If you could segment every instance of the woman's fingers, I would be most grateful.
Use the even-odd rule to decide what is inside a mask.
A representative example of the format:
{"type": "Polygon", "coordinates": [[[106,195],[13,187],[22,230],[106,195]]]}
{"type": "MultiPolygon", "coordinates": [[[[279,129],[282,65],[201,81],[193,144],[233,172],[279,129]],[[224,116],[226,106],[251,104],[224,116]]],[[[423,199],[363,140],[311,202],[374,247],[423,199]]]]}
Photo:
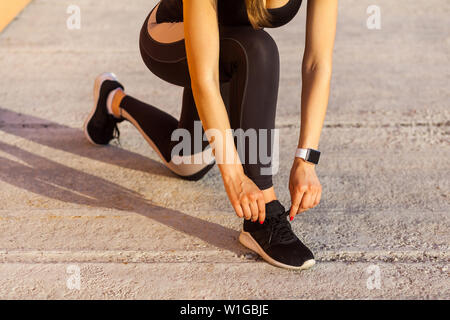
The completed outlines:
{"type": "Polygon", "coordinates": [[[244,217],[244,213],[242,208],[239,202],[237,204],[233,204],[233,207],[238,217],[242,218],[244,217]]]}
{"type": "Polygon", "coordinates": [[[261,196],[258,200],[257,202],[259,210],[259,222],[262,224],[265,220],[265,203],[264,196],[261,196]]]}
{"type": "Polygon", "coordinates": [[[304,194],[304,191],[296,190],[294,190],[292,195],[291,196],[292,200],[290,214],[290,220],[292,221],[299,210],[300,205],[304,194]]]}
{"type": "Polygon", "coordinates": [[[303,212],[308,210],[312,208],[314,203],[315,197],[314,191],[311,190],[311,191],[306,192],[303,196],[300,206],[300,209],[304,211],[303,212]]]}
{"type": "Polygon", "coordinates": [[[236,194],[236,192],[232,185],[227,185],[226,183],[225,188],[227,193],[229,197],[231,203],[238,217],[243,218],[244,216],[243,210],[241,206],[240,202],[236,194]]]}
{"type": "Polygon", "coordinates": [[[250,220],[252,216],[252,214],[248,200],[244,199],[241,202],[241,206],[243,210],[244,216],[244,217],[246,220],[250,220]]]}
{"type": "Polygon", "coordinates": [[[250,201],[250,207],[252,215],[252,221],[254,222],[258,220],[259,213],[259,209],[257,204],[256,199],[250,201]]]}
{"type": "Polygon", "coordinates": [[[294,200],[291,209],[290,213],[291,221],[295,216],[296,214],[300,214],[313,208],[319,204],[321,196],[321,192],[320,189],[316,190],[317,189],[311,189],[305,192],[301,191],[297,191],[294,196],[294,200]]]}
{"type": "Polygon", "coordinates": [[[322,188],[315,172],[314,166],[304,165],[304,162],[294,162],[290,176],[289,187],[292,206],[291,205],[290,216],[291,220],[297,215],[315,207],[320,201],[322,188]]]}
{"type": "Polygon", "coordinates": [[[263,192],[249,178],[245,176],[238,176],[236,180],[233,178],[224,177],[224,184],[231,203],[237,215],[246,219],[255,222],[259,219],[262,223],[265,218],[265,204],[263,192]]]}
{"type": "MultiPolygon", "coordinates": [[[[256,192],[250,193],[247,197],[249,201],[249,205],[251,212],[251,219],[254,223],[255,222],[259,219],[261,220],[261,216],[264,214],[265,217],[265,206],[264,197],[261,191],[260,192],[256,192]]],[[[264,217],[263,219],[262,221],[264,221],[264,217]]]]}
{"type": "Polygon", "coordinates": [[[299,210],[299,213],[302,213],[317,206],[320,202],[321,194],[321,188],[319,187],[317,188],[313,188],[305,193],[302,199],[299,210]]]}

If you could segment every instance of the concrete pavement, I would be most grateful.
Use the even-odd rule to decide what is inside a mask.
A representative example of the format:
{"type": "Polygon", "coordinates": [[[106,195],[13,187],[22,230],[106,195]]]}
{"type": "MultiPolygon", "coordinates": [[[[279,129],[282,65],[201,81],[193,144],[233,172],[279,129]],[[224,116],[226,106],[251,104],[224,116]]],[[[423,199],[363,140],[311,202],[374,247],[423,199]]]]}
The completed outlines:
{"type": "MultiPolygon", "coordinates": [[[[125,5],[122,0],[77,1],[34,0],[0,36],[0,290],[0,298],[18,299],[25,298],[199,299],[218,298],[234,299],[409,298],[450,298],[449,273],[450,222],[449,217],[450,166],[449,127],[449,2],[441,0],[423,2],[341,0],[330,103],[320,145],[324,155],[317,170],[324,189],[321,205],[295,220],[293,226],[297,233],[316,253],[318,264],[307,272],[286,271],[268,265],[236,241],[242,224],[228,203],[217,166],[200,182],[181,181],[169,172],[135,129],[130,124],[121,124],[121,146],[93,147],[85,140],[81,127],[92,106],[91,90],[95,76],[104,71],[114,71],[132,95],[179,116],[182,89],[163,82],[147,70],[140,57],[138,47],[139,28],[156,1],[136,0],[125,5]],[[366,26],[366,8],[373,3],[381,7],[382,30],[368,30],[366,26]],[[81,10],[81,30],[69,30],[66,25],[68,5],[77,4],[81,10]],[[67,281],[72,275],[69,266],[80,268],[81,290],[67,288],[67,281]],[[370,290],[370,285],[379,273],[380,287],[370,290]]],[[[269,31],[278,43],[282,66],[276,127],[280,128],[280,169],[274,180],[280,198],[285,205],[289,205],[288,174],[299,131],[300,68],[303,49],[305,10],[304,5],[296,18],[286,26],[269,31]]]]}

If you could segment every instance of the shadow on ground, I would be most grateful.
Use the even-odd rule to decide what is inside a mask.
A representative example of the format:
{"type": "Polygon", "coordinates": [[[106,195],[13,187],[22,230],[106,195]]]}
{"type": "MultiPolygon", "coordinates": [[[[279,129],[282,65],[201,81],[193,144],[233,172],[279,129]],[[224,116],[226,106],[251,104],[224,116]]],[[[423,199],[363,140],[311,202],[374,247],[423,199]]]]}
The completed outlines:
{"type": "MultiPolygon", "coordinates": [[[[149,218],[188,235],[196,237],[214,246],[239,254],[244,252],[237,242],[238,232],[229,228],[185,214],[179,211],[161,207],[153,204],[138,193],[107,180],[72,168],[35,154],[31,153],[16,146],[0,142],[0,150],[20,160],[25,164],[0,156],[0,167],[7,170],[0,170],[0,179],[12,185],[46,197],[69,203],[134,212],[149,218]]],[[[168,176],[174,176],[154,160],[142,156],[138,154],[115,147],[95,147],[88,144],[85,140],[82,131],[35,117],[21,114],[8,110],[0,108],[0,130],[12,135],[18,136],[49,147],[110,164],[121,166],[126,168],[168,176]],[[24,128],[34,127],[52,128],[64,130],[64,134],[72,137],[71,144],[55,139],[48,139],[24,128]]]]}

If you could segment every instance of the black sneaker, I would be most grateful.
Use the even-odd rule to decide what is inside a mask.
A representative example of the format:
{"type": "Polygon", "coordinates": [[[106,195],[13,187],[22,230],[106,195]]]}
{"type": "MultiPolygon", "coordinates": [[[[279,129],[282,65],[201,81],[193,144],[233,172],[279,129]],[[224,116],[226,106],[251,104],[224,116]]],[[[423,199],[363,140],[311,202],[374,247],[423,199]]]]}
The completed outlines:
{"type": "Polygon", "coordinates": [[[113,139],[118,138],[120,134],[116,124],[121,122],[125,119],[119,119],[108,113],[107,106],[107,99],[110,92],[118,88],[125,89],[118,81],[115,75],[111,73],[103,73],[96,78],[94,86],[94,105],[93,109],[86,120],[84,126],[85,137],[92,143],[96,145],[106,145],[113,139]]]}
{"type": "Polygon", "coordinates": [[[243,230],[239,237],[239,241],[246,247],[259,254],[266,261],[276,266],[289,269],[302,270],[311,268],[315,263],[313,254],[297,237],[294,233],[288,220],[289,213],[277,199],[266,204],[266,218],[262,226],[259,221],[253,222],[250,220],[245,220],[243,230]]]}

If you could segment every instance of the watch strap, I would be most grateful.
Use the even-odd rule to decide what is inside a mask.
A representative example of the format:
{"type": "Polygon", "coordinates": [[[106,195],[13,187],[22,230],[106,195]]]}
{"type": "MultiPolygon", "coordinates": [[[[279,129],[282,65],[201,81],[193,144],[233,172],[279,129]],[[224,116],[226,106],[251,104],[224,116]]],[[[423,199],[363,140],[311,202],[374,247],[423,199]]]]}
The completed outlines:
{"type": "Polygon", "coordinates": [[[320,156],[320,151],[313,149],[307,148],[309,149],[302,148],[298,148],[296,152],[295,156],[302,159],[306,161],[314,164],[318,164],[320,156]]]}
{"type": "Polygon", "coordinates": [[[296,157],[301,158],[305,160],[307,159],[308,149],[298,148],[295,155],[296,157]]]}

